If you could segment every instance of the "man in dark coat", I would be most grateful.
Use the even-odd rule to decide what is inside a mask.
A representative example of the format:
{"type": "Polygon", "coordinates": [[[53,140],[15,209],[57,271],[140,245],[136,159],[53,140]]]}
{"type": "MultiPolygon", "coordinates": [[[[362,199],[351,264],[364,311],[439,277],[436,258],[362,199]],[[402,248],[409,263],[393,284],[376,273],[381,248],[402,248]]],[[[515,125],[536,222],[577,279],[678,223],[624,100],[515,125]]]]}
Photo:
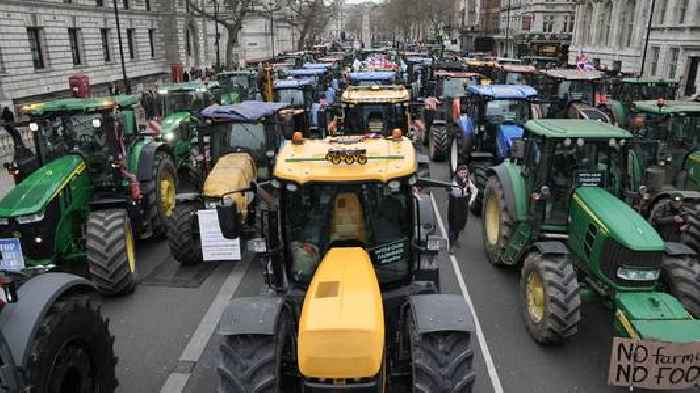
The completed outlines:
{"type": "Polygon", "coordinates": [[[682,195],[674,194],[669,202],[661,202],[658,206],[653,209],[651,219],[652,223],[659,233],[662,238],[666,241],[673,242],[681,242],[683,233],[687,231],[688,226],[682,208],[682,195]]]}
{"type": "Polygon", "coordinates": [[[454,248],[459,246],[458,239],[461,232],[466,226],[468,221],[468,211],[469,205],[473,202],[476,197],[478,190],[470,179],[468,168],[464,165],[460,165],[455,172],[449,198],[449,233],[450,253],[454,253],[454,248]]]}

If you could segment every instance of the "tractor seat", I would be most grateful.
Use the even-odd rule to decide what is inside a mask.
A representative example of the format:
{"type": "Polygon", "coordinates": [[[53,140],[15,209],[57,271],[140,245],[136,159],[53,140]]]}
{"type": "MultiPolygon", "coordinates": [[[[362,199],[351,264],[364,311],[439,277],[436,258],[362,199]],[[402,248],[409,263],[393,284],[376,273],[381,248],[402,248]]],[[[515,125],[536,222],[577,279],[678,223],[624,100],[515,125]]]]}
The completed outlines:
{"type": "Polygon", "coordinates": [[[331,242],[356,240],[364,243],[366,242],[365,221],[362,206],[357,195],[353,193],[339,193],[336,198],[331,220],[330,234],[329,238],[331,242]]]}

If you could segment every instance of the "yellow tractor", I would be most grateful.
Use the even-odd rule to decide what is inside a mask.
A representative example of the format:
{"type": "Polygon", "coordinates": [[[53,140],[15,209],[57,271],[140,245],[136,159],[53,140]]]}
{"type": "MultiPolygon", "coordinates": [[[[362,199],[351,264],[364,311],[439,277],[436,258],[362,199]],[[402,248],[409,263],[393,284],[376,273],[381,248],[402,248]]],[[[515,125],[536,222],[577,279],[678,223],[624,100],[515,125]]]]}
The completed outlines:
{"type": "Polygon", "coordinates": [[[410,92],[404,86],[383,86],[375,85],[373,86],[350,86],[343,93],[341,99],[342,112],[335,123],[331,122],[329,133],[347,134],[358,133],[376,133],[389,137],[394,129],[402,129],[403,135],[411,136],[412,122],[409,108],[410,100],[410,92]]]}
{"type": "MultiPolygon", "coordinates": [[[[344,136],[306,141],[299,132],[279,151],[272,180],[267,184],[257,184],[258,193],[263,188],[272,203],[260,211],[263,237],[250,240],[247,248],[263,266],[270,291],[265,296],[231,299],[217,330],[223,336],[219,360],[220,393],[365,392],[471,392],[475,379],[471,342],[474,330],[472,317],[462,296],[440,293],[437,255],[447,242],[439,235],[431,197],[417,189],[430,183],[416,177],[417,161],[413,144],[397,130],[390,136],[344,136]]],[[[217,206],[221,233],[226,239],[238,238],[241,226],[236,204],[217,206]]]]}

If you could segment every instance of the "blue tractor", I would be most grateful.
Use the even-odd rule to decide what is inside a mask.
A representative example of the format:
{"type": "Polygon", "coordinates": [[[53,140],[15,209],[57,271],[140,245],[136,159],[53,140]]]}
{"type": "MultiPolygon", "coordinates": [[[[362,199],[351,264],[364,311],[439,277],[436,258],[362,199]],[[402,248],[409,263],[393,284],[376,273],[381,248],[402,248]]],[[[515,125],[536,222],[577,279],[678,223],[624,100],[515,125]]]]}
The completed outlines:
{"type": "Polygon", "coordinates": [[[480,189],[479,194],[471,207],[474,214],[480,214],[483,192],[487,180],[486,168],[500,163],[510,156],[512,143],[522,137],[524,123],[528,120],[539,117],[537,98],[539,93],[532,87],[523,85],[475,85],[467,87],[467,95],[461,98],[462,111],[457,123],[457,127],[453,128],[450,152],[450,168],[452,174],[460,164],[468,164],[475,184],[480,189]]]}
{"type": "Polygon", "coordinates": [[[295,130],[301,131],[305,134],[318,132],[318,130],[322,128],[319,122],[317,105],[315,105],[314,92],[316,84],[312,78],[300,78],[296,79],[291,78],[274,81],[274,91],[274,102],[285,103],[289,104],[291,108],[303,112],[304,116],[295,116],[295,130]],[[303,124],[298,122],[303,120],[303,124]]]}
{"type": "Polygon", "coordinates": [[[355,86],[371,86],[394,85],[396,80],[396,72],[354,72],[350,74],[350,85],[355,86]]]}

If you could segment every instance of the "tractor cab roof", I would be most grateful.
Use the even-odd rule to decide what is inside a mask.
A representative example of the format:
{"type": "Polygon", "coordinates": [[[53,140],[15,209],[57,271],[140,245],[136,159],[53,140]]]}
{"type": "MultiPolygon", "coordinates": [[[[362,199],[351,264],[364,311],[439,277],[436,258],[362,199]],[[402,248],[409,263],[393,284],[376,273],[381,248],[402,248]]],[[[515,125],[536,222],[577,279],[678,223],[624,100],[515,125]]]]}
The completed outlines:
{"type": "Polygon", "coordinates": [[[243,69],[239,70],[236,70],[220,72],[221,73],[216,74],[217,77],[222,76],[228,76],[249,75],[257,75],[258,71],[254,69],[243,69]]]}
{"type": "Polygon", "coordinates": [[[508,64],[503,64],[498,66],[500,69],[506,72],[519,73],[536,73],[537,71],[536,67],[530,65],[508,64]]]}
{"type": "Polygon", "coordinates": [[[307,86],[315,86],[315,81],[311,78],[300,78],[296,79],[288,78],[290,79],[276,80],[274,83],[274,88],[279,90],[284,89],[294,89],[301,88],[307,86]]]}
{"type": "Polygon", "coordinates": [[[637,78],[631,77],[629,78],[622,78],[621,81],[622,83],[631,84],[650,85],[648,84],[655,85],[665,85],[669,86],[677,84],[678,82],[670,80],[659,78],[637,78]]]}
{"type": "Polygon", "coordinates": [[[430,57],[411,56],[406,58],[406,62],[409,63],[418,63],[426,65],[432,64],[434,60],[430,57]]]}
{"type": "Polygon", "coordinates": [[[541,119],[539,120],[530,120],[525,125],[526,130],[532,134],[543,136],[547,138],[579,138],[602,139],[616,138],[629,139],[633,138],[632,134],[625,130],[614,126],[610,124],[594,120],[579,120],[559,119],[555,120],[549,119],[541,119]]]}
{"type": "Polygon", "coordinates": [[[305,63],[307,64],[303,64],[303,69],[326,69],[332,67],[332,64],[324,63],[305,63]]]}
{"type": "Polygon", "coordinates": [[[409,91],[403,86],[392,85],[394,86],[349,86],[343,93],[341,99],[343,103],[353,104],[374,103],[399,103],[408,102],[410,98],[409,91]]]}
{"type": "Polygon", "coordinates": [[[467,65],[461,62],[451,61],[441,61],[433,63],[433,70],[455,71],[456,72],[467,71],[467,65]]]}
{"type": "Polygon", "coordinates": [[[638,101],[634,102],[634,107],[637,112],[647,112],[663,114],[680,113],[685,113],[689,112],[696,113],[700,112],[700,102],[673,100],[665,100],[662,105],[659,105],[659,101],[655,100],[645,100],[643,101],[638,101]]]}
{"type": "Polygon", "coordinates": [[[437,78],[471,78],[475,77],[482,78],[486,78],[482,74],[470,72],[454,72],[442,70],[434,71],[434,76],[437,78]]]}
{"type": "Polygon", "coordinates": [[[174,91],[193,91],[204,92],[209,90],[210,88],[218,86],[218,82],[214,81],[215,82],[204,83],[200,81],[189,81],[191,82],[186,82],[164,85],[159,88],[158,93],[162,95],[167,94],[174,91]]]}
{"type": "Polygon", "coordinates": [[[350,79],[356,81],[375,81],[394,80],[396,76],[395,72],[351,72],[350,75],[350,79]]]}
{"type": "Polygon", "coordinates": [[[473,67],[496,67],[497,63],[495,61],[489,60],[469,60],[468,62],[467,60],[467,65],[473,67]]]}
{"type": "Polygon", "coordinates": [[[255,101],[245,101],[237,104],[222,106],[211,106],[206,108],[201,111],[200,115],[204,120],[209,119],[217,121],[240,122],[256,122],[263,118],[274,114],[290,106],[288,103],[274,103],[255,101]]]}
{"type": "Polygon", "coordinates": [[[495,59],[497,63],[501,65],[510,64],[517,64],[515,65],[522,63],[522,60],[517,58],[499,57],[495,59]]]}
{"type": "Polygon", "coordinates": [[[601,80],[603,76],[602,72],[593,70],[589,71],[580,70],[576,69],[550,69],[541,71],[544,74],[552,78],[564,80],[588,80],[590,81],[601,80]]]}
{"type": "Polygon", "coordinates": [[[310,68],[308,69],[287,69],[283,71],[286,75],[294,77],[306,77],[324,75],[329,71],[325,68],[310,68]]]}
{"type": "Polygon", "coordinates": [[[537,97],[538,93],[533,87],[522,85],[480,85],[478,86],[469,86],[467,90],[470,94],[491,97],[495,99],[525,99],[537,97]]]}
{"type": "Polygon", "coordinates": [[[34,103],[23,106],[22,111],[32,116],[41,116],[48,113],[63,112],[90,112],[95,111],[110,110],[114,108],[127,108],[139,103],[138,97],[131,95],[117,95],[98,98],[71,98],[61,99],[40,103],[34,103]]]}
{"type": "Polygon", "coordinates": [[[416,153],[412,143],[409,139],[403,137],[398,141],[382,138],[368,138],[361,136],[347,136],[343,137],[330,137],[319,140],[304,140],[301,144],[286,143],[279,152],[274,171],[275,178],[291,181],[301,184],[312,182],[387,182],[394,179],[415,174],[417,167],[416,153]],[[366,163],[362,164],[357,163],[351,164],[342,163],[334,164],[327,159],[329,151],[351,151],[367,158],[366,163]]]}

